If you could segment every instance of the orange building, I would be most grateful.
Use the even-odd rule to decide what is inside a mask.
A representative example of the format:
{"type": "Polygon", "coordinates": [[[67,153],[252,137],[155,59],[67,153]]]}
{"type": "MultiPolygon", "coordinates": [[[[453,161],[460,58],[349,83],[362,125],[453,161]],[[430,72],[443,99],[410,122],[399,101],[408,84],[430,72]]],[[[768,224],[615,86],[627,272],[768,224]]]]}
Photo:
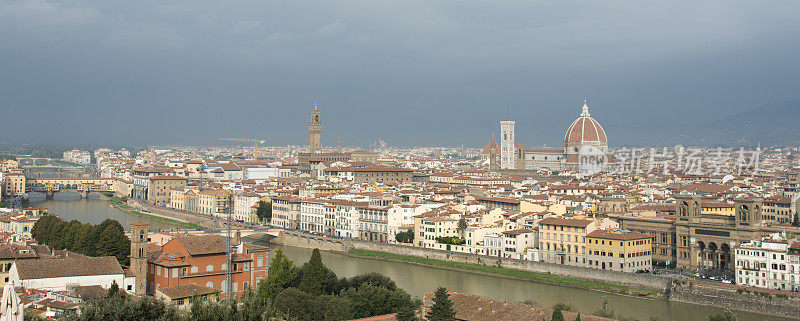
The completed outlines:
{"type": "MultiPolygon", "coordinates": [[[[147,262],[147,294],[154,295],[159,289],[182,285],[194,284],[214,289],[224,293],[226,288],[225,277],[227,266],[225,238],[217,235],[203,235],[201,236],[182,236],[176,237],[162,246],[160,251],[149,251],[147,262]]],[[[259,281],[267,276],[268,262],[268,248],[259,246],[244,242],[240,242],[235,245],[231,268],[231,292],[238,296],[248,287],[254,288],[259,281]]]]}

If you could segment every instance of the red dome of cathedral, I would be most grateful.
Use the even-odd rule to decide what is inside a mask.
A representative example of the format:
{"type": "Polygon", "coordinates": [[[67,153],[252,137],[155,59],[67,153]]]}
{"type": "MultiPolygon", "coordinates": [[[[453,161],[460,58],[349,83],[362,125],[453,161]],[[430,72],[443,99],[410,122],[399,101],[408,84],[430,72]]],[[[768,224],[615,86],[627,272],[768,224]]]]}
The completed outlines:
{"type": "Polygon", "coordinates": [[[573,122],[568,129],[565,135],[565,144],[568,142],[600,142],[607,143],[607,137],[601,125],[594,119],[590,115],[588,111],[588,107],[585,100],[580,117],[573,122]]]}
{"type": "Polygon", "coordinates": [[[500,144],[495,141],[494,135],[493,134],[492,140],[488,143],[485,146],[482,151],[482,154],[487,155],[489,155],[493,149],[495,153],[499,155],[501,151],[501,147],[500,144]]]}

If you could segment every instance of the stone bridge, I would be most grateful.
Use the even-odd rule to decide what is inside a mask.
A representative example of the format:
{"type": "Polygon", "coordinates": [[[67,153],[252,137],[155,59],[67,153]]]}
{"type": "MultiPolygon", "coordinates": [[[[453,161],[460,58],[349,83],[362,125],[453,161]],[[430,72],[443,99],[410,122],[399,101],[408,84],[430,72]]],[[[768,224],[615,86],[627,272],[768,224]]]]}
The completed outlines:
{"type": "Polygon", "coordinates": [[[62,191],[72,191],[78,193],[83,198],[94,192],[114,192],[114,179],[110,178],[28,178],[26,181],[26,192],[39,192],[45,194],[47,199],[51,199],[55,193],[62,191]]]}
{"type": "MultiPolygon", "coordinates": [[[[269,242],[276,238],[280,237],[284,231],[282,229],[274,228],[262,228],[240,229],[232,228],[231,231],[233,237],[238,233],[240,237],[247,237],[257,239],[263,241],[269,242]]],[[[210,230],[205,231],[205,234],[214,234],[222,236],[226,236],[228,230],[224,229],[208,231],[210,230]]]]}

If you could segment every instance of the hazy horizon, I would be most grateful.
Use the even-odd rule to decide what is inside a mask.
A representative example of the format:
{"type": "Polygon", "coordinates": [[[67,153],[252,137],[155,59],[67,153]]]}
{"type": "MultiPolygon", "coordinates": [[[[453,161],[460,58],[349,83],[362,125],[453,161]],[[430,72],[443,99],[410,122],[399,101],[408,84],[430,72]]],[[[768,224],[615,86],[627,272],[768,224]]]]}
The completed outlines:
{"type": "Polygon", "coordinates": [[[409,1],[398,3],[363,1],[318,2],[314,1],[275,2],[149,1],[126,3],[98,1],[0,0],[0,104],[5,121],[0,128],[0,140],[10,143],[31,143],[107,145],[220,145],[219,137],[265,137],[271,145],[307,145],[307,119],[316,99],[323,113],[323,145],[366,146],[380,139],[393,146],[483,146],[507,115],[517,121],[517,141],[531,146],[560,145],[567,127],[579,114],[583,99],[588,99],[591,114],[605,127],[611,146],[649,143],[627,127],[642,127],[666,136],[670,127],[710,122],[767,104],[797,99],[800,67],[795,56],[800,48],[800,3],[794,1],[756,2],[741,1],[646,3],[631,1],[561,3],[516,1],[496,2],[409,1]]]}

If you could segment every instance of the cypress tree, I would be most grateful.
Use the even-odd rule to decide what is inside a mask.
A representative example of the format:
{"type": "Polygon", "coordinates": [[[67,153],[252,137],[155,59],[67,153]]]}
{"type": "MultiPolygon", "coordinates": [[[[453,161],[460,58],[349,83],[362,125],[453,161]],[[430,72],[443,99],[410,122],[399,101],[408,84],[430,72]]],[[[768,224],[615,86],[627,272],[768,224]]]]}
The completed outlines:
{"type": "Polygon", "coordinates": [[[564,317],[562,311],[559,307],[557,307],[553,309],[553,312],[551,317],[551,321],[564,321],[564,317]]]}
{"type": "Polygon", "coordinates": [[[433,321],[455,321],[455,316],[456,312],[453,308],[453,305],[449,298],[449,294],[447,293],[447,289],[443,287],[440,287],[435,291],[433,299],[434,303],[427,315],[428,320],[433,321]]]}
{"type": "Polygon", "coordinates": [[[257,286],[257,294],[261,300],[265,302],[274,300],[278,294],[289,286],[298,277],[299,269],[283,254],[281,250],[277,250],[275,256],[270,264],[269,273],[266,279],[261,281],[257,286]]]}
{"type": "Polygon", "coordinates": [[[322,294],[322,287],[326,274],[326,269],[322,262],[319,249],[315,248],[309,261],[303,268],[300,283],[298,289],[308,294],[316,296],[322,294]]]}

